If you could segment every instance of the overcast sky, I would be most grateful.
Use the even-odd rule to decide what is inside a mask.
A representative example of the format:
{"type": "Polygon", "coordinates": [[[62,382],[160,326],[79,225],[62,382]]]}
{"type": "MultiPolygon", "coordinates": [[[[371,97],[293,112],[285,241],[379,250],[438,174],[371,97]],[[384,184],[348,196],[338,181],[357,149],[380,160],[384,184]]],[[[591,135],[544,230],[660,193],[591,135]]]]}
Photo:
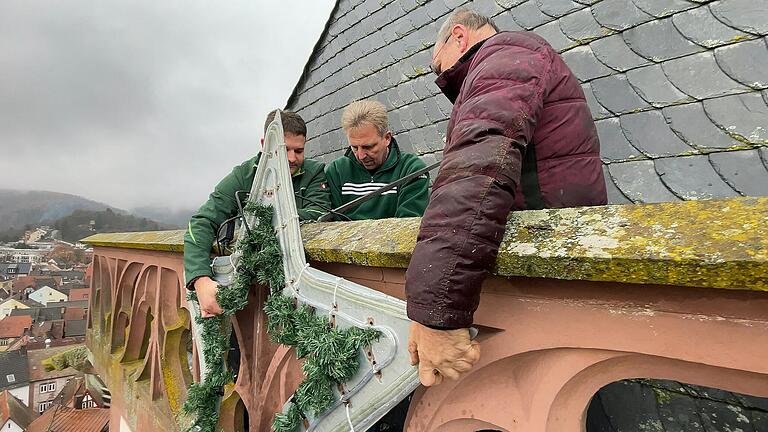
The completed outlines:
{"type": "Polygon", "coordinates": [[[332,10],[333,0],[204,2],[198,1],[48,1],[4,0],[0,6],[0,188],[46,190],[76,194],[126,209],[144,205],[159,205],[177,208],[198,207],[214,186],[233,166],[256,153],[267,112],[284,106],[332,10]]]}

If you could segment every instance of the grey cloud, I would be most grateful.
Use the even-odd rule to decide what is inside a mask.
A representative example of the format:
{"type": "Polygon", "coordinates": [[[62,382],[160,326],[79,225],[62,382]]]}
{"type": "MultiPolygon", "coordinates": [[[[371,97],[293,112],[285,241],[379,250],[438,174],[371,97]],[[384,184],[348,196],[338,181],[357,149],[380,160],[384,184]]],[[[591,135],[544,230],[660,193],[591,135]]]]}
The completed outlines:
{"type": "Polygon", "coordinates": [[[198,206],[217,181],[234,165],[256,153],[266,112],[285,103],[332,9],[333,1],[255,2],[155,2],[143,0],[130,2],[101,1],[43,2],[8,1],[0,3],[0,152],[0,187],[50,190],[73,193],[121,207],[149,205],[189,207],[198,206]]]}

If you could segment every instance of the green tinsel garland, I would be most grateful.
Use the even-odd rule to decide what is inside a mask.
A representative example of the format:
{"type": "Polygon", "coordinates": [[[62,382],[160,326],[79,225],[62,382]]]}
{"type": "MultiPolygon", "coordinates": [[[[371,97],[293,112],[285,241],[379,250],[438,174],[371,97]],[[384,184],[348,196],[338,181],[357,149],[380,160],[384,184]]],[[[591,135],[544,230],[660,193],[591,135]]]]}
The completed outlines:
{"type": "Polygon", "coordinates": [[[275,414],[273,425],[274,432],[296,432],[307,414],[317,416],[331,407],[335,401],[333,387],[352,378],[359,368],[358,354],[361,348],[379,339],[379,332],[372,328],[357,328],[339,329],[332,326],[327,317],[316,315],[313,309],[305,305],[297,306],[294,298],[282,295],[285,282],[280,246],[272,226],[273,208],[250,202],[243,210],[257,221],[244,238],[238,241],[237,248],[243,252],[234,283],[229,286],[220,286],[216,299],[224,311],[222,315],[205,319],[195,318],[202,327],[203,356],[210,369],[204,382],[191,385],[183,410],[196,416],[190,430],[198,426],[202,432],[215,432],[219,417],[215,401],[223,392],[224,385],[233,381],[233,374],[225,369],[222,359],[229,348],[230,330],[224,330],[224,317],[230,316],[247,304],[248,292],[253,281],[270,287],[270,294],[264,306],[264,311],[268,318],[268,332],[274,342],[294,347],[298,358],[306,358],[302,368],[306,377],[292,397],[287,412],[275,414]]]}

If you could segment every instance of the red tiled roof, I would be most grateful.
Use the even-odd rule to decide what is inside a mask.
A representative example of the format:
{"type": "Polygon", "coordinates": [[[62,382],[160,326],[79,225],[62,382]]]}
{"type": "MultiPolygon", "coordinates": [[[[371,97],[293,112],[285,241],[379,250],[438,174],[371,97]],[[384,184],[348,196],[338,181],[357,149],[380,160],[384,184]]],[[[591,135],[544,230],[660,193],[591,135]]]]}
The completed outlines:
{"type": "Polygon", "coordinates": [[[26,330],[32,328],[32,317],[27,315],[25,316],[9,316],[1,320],[0,321],[0,338],[7,338],[20,337],[24,334],[26,330]]]}
{"type": "Polygon", "coordinates": [[[109,420],[109,409],[97,408],[92,408],[80,410],[76,410],[71,408],[55,405],[48,409],[39,417],[29,425],[27,432],[100,432],[108,426],[109,420]]]}
{"type": "Polygon", "coordinates": [[[90,288],[74,288],[70,290],[68,301],[82,300],[88,300],[88,296],[90,293],[90,288]]]}

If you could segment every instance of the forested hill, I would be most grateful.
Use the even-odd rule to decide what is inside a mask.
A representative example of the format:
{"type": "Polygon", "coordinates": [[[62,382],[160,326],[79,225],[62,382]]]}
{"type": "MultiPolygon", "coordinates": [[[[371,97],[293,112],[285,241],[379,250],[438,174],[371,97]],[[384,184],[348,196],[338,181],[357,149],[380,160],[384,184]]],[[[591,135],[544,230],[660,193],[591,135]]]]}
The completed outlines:
{"type": "Polygon", "coordinates": [[[81,210],[76,210],[70,215],[57,220],[51,226],[60,231],[61,238],[66,241],[74,242],[96,233],[115,232],[152,231],[174,228],[174,227],[162,224],[149,219],[115,212],[109,208],[103,211],[81,210]]]}

